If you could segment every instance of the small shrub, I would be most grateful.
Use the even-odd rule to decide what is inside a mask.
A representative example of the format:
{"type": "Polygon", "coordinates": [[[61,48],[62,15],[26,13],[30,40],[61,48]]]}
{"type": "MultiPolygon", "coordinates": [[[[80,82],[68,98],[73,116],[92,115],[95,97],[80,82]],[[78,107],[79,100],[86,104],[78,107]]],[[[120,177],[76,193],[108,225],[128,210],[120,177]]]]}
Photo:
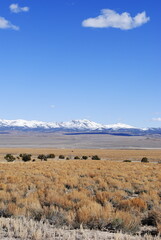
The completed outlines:
{"type": "Polygon", "coordinates": [[[148,163],[149,162],[147,157],[143,157],[141,160],[141,162],[148,163]]]}
{"type": "Polygon", "coordinates": [[[15,161],[15,157],[11,154],[6,154],[4,158],[5,160],[6,158],[7,162],[11,162],[15,161]]]}
{"type": "Polygon", "coordinates": [[[26,162],[31,160],[31,156],[33,155],[30,154],[21,154],[22,161],[26,162]]]}
{"type": "Polygon", "coordinates": [[[119,209],[122,209],[126,211],[130,211],[131,208],[136,209],[140,212],[143,212],[147,210],[147,203],[143,200],[140,198],[131,198],[133,199],[121,200],[119,203],[119,209]]]}
{"type": "Polygon", "coordinates": [[[136,216],[129,212],[120,211],[116,211],[116,214],[115,212],[113,220],[111,224],[113,230],[114,229],[116,231],[120,231],[120,230],[124,232],[134,233],[139,230],[140,222],[140,217],[138,216],[136,216]]]}
{"type": "Polygon", "coordinates": [[[66,226],[68,225],[68,221],[66,217],[65,213],[58,211],[53,211],[55,212],[51,212],[45,217],[48,219],[49,223],[55,226],[55,227],[59,227],[66,226]]]}
{"type": "Polygon", "coordinates": [[[99,155],[94,155],[93,157],[92,155],[92,160],[99,160],[101,159],[97,156],[99,155]]]}
{"type": "Polygon", "coordinates": [[[53,153],[49,154],[45,157],[50,158],[55,158],[55,154],[51,154],[53,153]]]}
{"type": "Polygon", "coordinates": [[[38,160],[39,158],[42,162],[42,160],[47,161],[47,156],[43,154],[39,154],[41,155],[38,155],[38,160]]]}
{"type": "Polygon", "coordinates": [[[59,155],[59,159],[64,159],[65,158],[64,155],[59,155]]]}
{"type": "Polygon", "coordinates": [[[83,160],[87,160],[88,158],[88,156],[82,156],[82,157],[83,160]]]}
{"type": "Polygon", "coordinates": [[[76,160],[81,159],[77,156],[75,156],[74,159],[76,160]]]}
{"type": "Polygon", "coordinates": [[[125,160],[122,162],[131,162],[131,160],[125,160]]]}
{"type": "Polygon", "coordinates": [[[43,215],[42,209],[39,209],[29,208],[29,213],[31,218],[37,221],[40,221],[43,215]]]}

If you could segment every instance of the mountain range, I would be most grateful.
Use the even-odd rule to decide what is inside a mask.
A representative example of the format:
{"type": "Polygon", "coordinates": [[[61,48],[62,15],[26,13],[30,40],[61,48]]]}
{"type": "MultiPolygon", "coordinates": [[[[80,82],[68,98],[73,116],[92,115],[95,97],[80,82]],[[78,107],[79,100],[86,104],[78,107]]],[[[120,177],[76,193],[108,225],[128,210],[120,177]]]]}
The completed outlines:
{"type": "Polygon", "coordinates": [[[152,135],[154,134],[161,135],[161,128],[139,128],[125,124],[121,123],[113,124],[109,125],[97,123],[86,119],[80,120],[74,120],[66,122],[52,122],[34,121],[36,120],[30,121],[20,119],[16,120],[6,120],[0,119],[0,130],[3,134],[3,131],[30,131],[49,132],[53,132],[60,131],[65,132],[68,134],[85,134],[89,133],[94,134],[102,134],[123,135],[140,135],[138,136],[147,135],[152,135]]]}

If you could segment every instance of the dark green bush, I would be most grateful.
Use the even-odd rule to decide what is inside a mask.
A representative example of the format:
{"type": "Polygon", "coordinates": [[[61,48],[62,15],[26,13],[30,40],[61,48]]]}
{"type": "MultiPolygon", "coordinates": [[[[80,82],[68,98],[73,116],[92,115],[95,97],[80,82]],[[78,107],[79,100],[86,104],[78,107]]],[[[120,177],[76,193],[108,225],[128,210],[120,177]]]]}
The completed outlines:
{"type": "Polygon", "coordinates": [[[64,159],[65,158],[64,155],[59,155],[59,159],[64,159]]]}
{"type": "Polygon", "coordinates": [[[15,157],[11,154],[6,154],[4,158],[5,160],[6,158],[7,162],[11,162],[15,161],[15,157]]]}
{"type": "Polygon", "coordinates": [[[122,162],[131,162],[131,160],[125,160],[122,162]]]}
{"type": "Polygon", "coordinates": [[[31,160],[31,156],[33,155],[30,154],[21,154],[22,161],[26,162],[31,160]]]}
{"type": "Polygon", "coordinates": [[[93,157],[92,155],[92,160],[99,160],[101,159],[97,156],[99,155],[94,155],[93,157]]]}
{"type": "Polygon", "coordinates": [[[81,158],[77,156],[75,156],[75,157],[73,158],[77,160],[81,158]]]}
{"type": "Polygon", "coordinates": [[[47,156],[43,154],[39,154],[41,155],[38,155],[38,160],[39,158],[42,162],[42,160],[47,161],[47,156]]]}
{"type": "Polygon", "coordinates": [[[46,155],[47,158],[55,158],[55,154],[51,154],[53,153],[46,155]]]}
{"type": "Polygon", "coordinates": [[[88,158],[88,156],[82,156],[82,157],[83,160],[87,160],[88,158]]]}
{"type": "Polygon", "coordinates": [[[149,162],[147,157],[143,157],[141,160],[141,162],[148,163],[149,162]]]}

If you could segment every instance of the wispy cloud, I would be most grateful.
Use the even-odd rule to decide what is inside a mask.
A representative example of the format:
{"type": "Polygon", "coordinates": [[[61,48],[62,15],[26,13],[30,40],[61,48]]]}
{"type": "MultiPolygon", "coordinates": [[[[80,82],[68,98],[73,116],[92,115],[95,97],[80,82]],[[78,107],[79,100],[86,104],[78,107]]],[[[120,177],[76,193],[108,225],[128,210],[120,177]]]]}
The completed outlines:
{"type": "Polygon", "coordinates": [[[82,24],[83,27],[102,28],[107,28],[111,27],[114,28],[118,28],[122,30],[129,30],[140,26],[146,23],[150,20],[150,17],[147,17],[146,12],[139,13],[134,17],[131,16],[130,13],[126,12],[124,12],[121,14],[120,14],[113,10],[108,9],[105,9],[101,10],[101,15],[98,16],[94,18],[89,18],[83,21],[82,24]]]}
{"type": "Polygon", "coordinates": [[[55,105],[52,105],[49,107],[54,108],[55,108],[55,105]]]}
{"type": "Polygon", "coordinates": [[[16,13],[24,12],[28,12],[29,11],[29,7],[25,6],[26,7],[21,7],[17,4],[11,4],[9,7],[11,12],[16,13]]]}
{"type": "Polygon", "coordinates": [[[151,120],[156,121],[157,121],[161,122],[161,118],[154,118],[151,120]]]}
{"type": "Polygon", "coordinates": [[[0,17],[0,29],[8,29],[19,30],[19,27],[15,25],[14,25],[9,21],[4,18],[5,17],[0,17]]]}

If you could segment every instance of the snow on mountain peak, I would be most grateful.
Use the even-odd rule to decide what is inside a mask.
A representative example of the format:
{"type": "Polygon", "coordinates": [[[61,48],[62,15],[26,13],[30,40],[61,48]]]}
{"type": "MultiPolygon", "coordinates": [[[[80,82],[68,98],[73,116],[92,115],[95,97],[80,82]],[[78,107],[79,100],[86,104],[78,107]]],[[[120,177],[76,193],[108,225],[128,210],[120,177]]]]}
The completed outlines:
{"type": "Polygon", "coordinates": [[[129,125],[121,123],[117,123],[117,124],[106,125],[106,128],[119,129],[124,129],[122,128],[131,129],[138,129],[136,127],[129,125]]]}
{"type": "Polygon", "coordinates": [[[82,120],[74,120],[67,122],[65,122],[61,123],[62,127],[66,128],[83,129],[87,129],[85,130],[89,129],[91,130],[102,129],[102,126],[104,125],[96,123],[92,121],[85,119],[82,120]]]}
{"type": "Polygon", "coordinates": [[[108,125],[105,125],[91,121],[86,119],[78,120],[74,120],[66,122],[62,122],[58,123],[54,122],[49,122],[37,121],[35,120],[29,121],[21,119],[15,120],[6,120],[0,119],[0,127],[22,128],[29,129],[35,129],[39,128],[48,129],[61,129],[88,130],[96,130],[115,129],[120,129],[124,128],[129,129],[136,129],[136,127],[120,123],[108,125]]]}

